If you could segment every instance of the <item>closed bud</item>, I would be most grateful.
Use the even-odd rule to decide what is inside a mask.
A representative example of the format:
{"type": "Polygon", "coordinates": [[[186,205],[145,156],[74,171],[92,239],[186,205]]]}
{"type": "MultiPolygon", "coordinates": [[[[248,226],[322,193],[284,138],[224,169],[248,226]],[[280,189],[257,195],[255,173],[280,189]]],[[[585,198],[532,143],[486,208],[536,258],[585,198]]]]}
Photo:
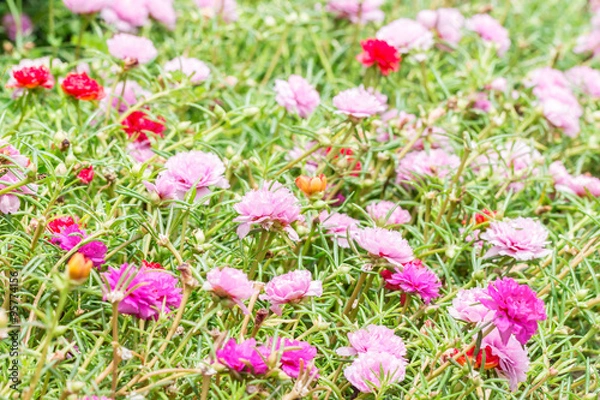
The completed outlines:
{"type": "Polygon", "coordinates": [[[67,272],[69,279],[73,281],[78,284],[84,282],[89,276],[93,265],[92,261],[87,258],[82,254],[78,252],[73,255],[70,259],[67,264],[67,272]]]}
{"type": "Polygon", "coordinates": [[[243,114],[244,116],[251,117],[256,115],[260,112],[260,108],[256,107],[249,107],[245,109],[244,108],[243,114]]]}
{"type": "Polygon", "coordinates": [[[318,193],[324,192],[327,186],[327,180],[324,174],[321,174],[316,177],[308,177],[303,175],[296,178],[295,182],[297,187],[307,196],[310,197],[318,193]]]}
{"type": "Polygon", "coordinates": [[[65,164],[63,163],[59,163],[55,169],[55,175],[61,177],[66,175],[67,173],[67,168],[65,164]]]}

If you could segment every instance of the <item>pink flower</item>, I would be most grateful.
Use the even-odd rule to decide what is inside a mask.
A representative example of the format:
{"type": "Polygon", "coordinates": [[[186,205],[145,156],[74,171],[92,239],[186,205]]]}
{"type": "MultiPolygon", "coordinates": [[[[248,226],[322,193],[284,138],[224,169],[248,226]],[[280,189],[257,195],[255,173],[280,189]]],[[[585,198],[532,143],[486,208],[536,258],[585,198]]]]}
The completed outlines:
{"type": "Polygon", "coordinates": [[[567,71],[565,75],[572,85],[578,88],[583,93],[590,96],[595,99],[600,98],[600,71],[586,66],[576,66],[567,71]]]}
{"type": "Polygon", "coordinates": [[[495,329],[483,338],[481,344],[481,350],[490,352],[492,356],[497,357],[499,365],[496,368],[498,375],[509,380],[509,386],[512,391],[516,391],[519,383],[526,381],[527,375],[529,368],[529,359],[527,351],[513,336],[509,337],[508,342],[503,340],[499,331],[495,329]]]}
{"type": "Polygon", "coordinates": [[[600,30],[596,26],[592,31],[587,34],[578,37],[576,46],[573,51],[576,53],[581,53],[592,52],[593,56],[596,57],[600,54],[600,30]]]}
{"type": "Polygon", "coordinates": [[[172,198],[180,200],[184,200],[186,196],[192,189],[196,190],[194,201],[197,202],[205,196],[211,193],[209,187],[213,186],[224,189],[228,188],[229,184],[226,178],[224,177],[225,167],[221,160],[215,154],[198,151],[193,151],[178,153],[174,156],[170,157],[165,164],[166,170],[161,172],[158,177],[155,184],[144,182],[147,189],[151,192],[155,192],[162,198],[172,198]]]}
{"type": "Polygon", "coordinates": [[[113,107],[117,108],[120,113],[124,112],[131,106],[135,104],[139,101],[150,96],[150,92],[144,89],[136,82],[131,80],[128,80],[124,82],[119,82],[116,84],[114,92],[111,95],[112,88],[108,86],[105,90],[106,96],[100,101],[101,108],[105,110],[108,105],[109,99],[111,102],[113,107]]]}
{"type": "Polygon", "coordinates": [[[583,110],[570,89],[557,86],[547,86],[543,87],[536,87],[533,92],[540,100],[545,118],[554,126],[563,130],[566,135],[570,137],[576,137],[580,130],[579,119],[583,114],[583,110]]]}
{"type": "Polygon", "coordinates": [[[566,89],[570,88],[570,83],[563,72],[549,67],[543,67],[532,70],[528,73],[527,78],[524,83],[528,87],[542,88],[559,87],[566,89]]]}
{"type": "Polygon", "coordinates": [[[214,292],[218,296],[224,298],[230,298],[239,305],[241,304],[241,300],[245,300],[251,297],[254,292],[253,284],[248,279],[247,275],[243,271],[228,267],[224,267],[222,268],[214,268],[207,273],[206,280],[202,288],[205,290],[214,292]]]}
{"type": "Polygon", "coordinates": [[[176,25],[177,17],[174,7],[174,0],[146,0],[146,6],[151,17],[164,25],[170,30],[174,30],[176,25]]]}
{"type": "Polygon", "coordinates": [[[362,353],[373,352],[385,352],[399,359],[403,359],[406,355],[406,348],[402,338],[396,335],[393,330],[383,326],[370,324],[365,329],[360,329],[354,332],[348,333],[348,337],[351,347],[342,347],[336,350],[336,353],[343,356],[352,356],[362,353]]]}
{"type": "Polygon", "coordinates": [[[380,8],[384,1],[385,0],[329,0],[326,7],[327,11],[335,14],[337,18],[347,19],[351,22],[357,24],[364,24],[370,22],[379,22],[383,21],[385,15],[380,8]]]}
{"type": "Polygon", "coordinates": [[[515,338],[522,344],[526,344],[529,339],[536,333],[538,325],[538,321],[544,321],[547,317],[544,302],[536,297],[536,293],[527,285],[522,285],[510,278],[498,279],[488,285],[487,292],[488,297],[482,297],[479,299],[481,303],[494,313],[493,322],[498,329],[504,344],[508,343],[510,335],[514,334],[515,338]]]}
{"type": "MultiPolygon", "coordinates": [[[[129,155],[136,161],[140,163],[143,163],[149,160],[155,154],[152,149],[151,145],[149,141],[141,141],[143,142],[133,141],[135,142],[128,143],[126,148],[129,155]]],[[[155,186],[156,187],[151,187],[153,192],[155,188],[157,193],[161,198],[171,198],[174,194],[174,186],[169,186],[169,190],[165,191],[155,186]]]]}
{"type": "Polygon", "coordinates": [[[124,33],[120,33],[107,40],[108,49],[110,54],[114,57],[125,61],[126,64],[136,65],[137,64],[145,64],[153,60],[158,54],[156,49],[151,41],[146,38],[124,33]]]}
{"type": "Polygon", "coordinates": [[[353,238],[356,233],[357,234],[359,221],[342,213],[332,213],[330,214],[326,211],[322,211],[319,215],[319,220],[327,231],[327,234],[331,235],[339,246],[343,248],[350,248],[349,239],[353,238]]]}
{"type": "Polygon", "coordinates": [[[270,309],[278,315],[282,314],[281,305],[289,303],[296,303],[309,296],[321,296],[323,292],[322,287],[322,282],[318,280],[313,281],[310,271],[304,270],[297,270],[275,277],[265,285],[265,294],[259,297],[263,300],[268,300],[272,305],[270,309]]]}
{"type": "MultiPolygon", "coordinates": [[[[413,52],[421,53],[430,49],[433,45],[433,34],[424,26],[419,22],[406,18],[400,18],[382,27],[376,34],[377,39],[383,40],[397,49],[402,54],[413,52]]],[[[424,57],[418,57],[419,59],[424,57]]]]}
{"type": "Polygon", "coordinates": [[[210,69],[205,63],[198,59],[179,56],[166,63],[164,67],[165,71],[179,71],[190,79],[190,82],[197,84],[206,80],[210,74],[210,69]]]}
{"type": "Polygon", "coordinates": [[[441,284],[436,274],[426,267],[419,263],[407,262],[402,269],[396,267],[396,272],[386,279],[386,282],[397,287],[405,293],[417,295],[428,305],[431,300],[440,296],[439,291],[441,284]]]}
{"type": "Polygon", "coordinates": [[[102,10],[101,15],[105,22],[116,27],[120,32],[135,32],[137,27],[145,26],[149,20],[149,11],[147,5],[147,0],[113,0],[110,5],[102,10]]]}
{"type": "Polygon", "coordinates": [[[238,20],[237,8],[237,4],[235,0],[195,0],[196,4],[202,11],[205,16],[209,18],[214,18],[218,16],[222,18],[224,22],[228,23],[233,22],[238,20]]]}
{"type": "Polygon", "coordinates": [[[270,350],[264,346],[257,346],[255,339],[248,339],[238,344],[234,338],[230,338],[222,348],[216,351],[216,356],[218,361],[226,366],[230,369],[239,372],[250,373],[256,375],[261,375],[266,373],[268,368],[264,360],[269,356],[270,350]]]}
{"type": "Polygon", "coordinates": [[[348,89],[341,92],[333,98],[333,104],[337,109],[336,113],[345,114],[357,118],[366,118],[385,111],[387,107],[381,97],[371,91],[367,90],[362,87],[358,87],[356,88],[348,89]]]}
{"type": "MultiPolygon", "coordinates": [[[[0,166],[4,167],[0,169],[0,190],[19,182],[25,178],[25,174],[21,169],[29,167],[31,163],[29,159],[21,154],[17,149],[2,139],[0,139],[0,166]]],[[[22,194],[32,195],[37,193],[37,185],[32,184],[24,185],[13,191],[0,195],[0,213],[7,214],[12,214],[17,212],[20,207],[20,198],[13,193],[18,192],[22,194]]]]}
{"type": "Polygon", "coordinates": [[[320,98],[319,94],[313,86],[301,76],[295,75],[291,75],[287,81],[278,79],[275,83],[276,99],[278,104],[286,108],[288,112],[297,114],[302,118],[307,118],[316,109],[320,102],[320,98]]]}
{"type": "Polygon", "coordinates": [[[67,8],[74,13],[81,14],[92,14],[98,12],[107,6],[111,4],[113,0],[62,0],[67,8]]]}
{"type": "Polygon", "coordinates": [[[356,238],[357,243],[373,257],[380,257],[385,259],[389,262],[394,265],[400,266],[405,263],[412,261],[414,257],[413,251],[407,241],[402,237],[401,233],[381,228],[365,228],[358,231],[356,238]]]}
{"type": "Polygon", "coordinates": [[[39,87],[50,89],[54,87],[55,81],[50,71],[50,63],[48,58],[40,58],[36,59],[23,59],[16,65],[11,68],[10,77],[6,84],[6,88],[25,89],[35,89],[39,87]]]}
{"type": "Polygon", "coordinates": [[[378,201],[367,206],[366,210],[369,215],[374,221],[383,226],[388,225],[398,225],[410,222],[411,216],[409,212],[403,209],[398,205],[389,201],[378,201]]]}
{"type": "Polygon", "coordinates": [[[493,108],[493,104],[492,103],[489,99],[489,95],[487,93],[483,92],[479,92],[475,94],[475,100],[472,107],[477,110],[479,110],[485,113],[489,113],[493,108]]]}
{"type": "Polygon", "coordinates": [[[500,77],[493,79],[490,83],[490,84],[486,86],[486,89],[493,91],[502,92],[502,93],[506,92],[506,91],[508,87],[508,82],[506,78],[500,77]]]}
{"type": "Polygon", "coordinates": [[[493,313],[479,301],[482,297],[488,298],[487,291],[481,288],[474,288],[472,289],[461,289],[453,300],[452,305],[448,310],[449,314],[456,319],[472,323],[489,322],[493,316],[493,313]]]}
{"type": "Polygon", "coordinates": [[[157,319],[161,313],[167,313],[180,306],[182,297],[181,288],[177,287],[177,279],[164,270],[140,268],[133,265],[124,264],[118,269],[109,267],[107,272],[102,274],[108,283],[105,289],[104,300],[113,298],[116,292],[124,296],[117,306],[120,313],[136,316],[141,319],[157,319]]]}
{"type": "Polygon", "coordinates": [[[237,229],[237,233],[240,239],[242,239],[247,236],[253,224],[259,224],[261,228],[269,231],[273,229],[280,229],[288,233],[290,239],[295,241],[299,240],[298,234],[291,226],[292,222],[304,220],[300,212],[299,202],[292,192],[277,182],[265,181],[261,187],[246,193],[240,202],[234,205],[234,210],[240,215],[233,221],[241,223],[237,229]]]}
{"type": "MultiPolygon", "coordinates": [[[[54,232],[50,242],[67,252],[70,251],[81,243],[84,239],[88,237],[85,230],[81,229],[77,223],[74,223],[61,229],[57,232],[54,232]]],[[[94,266],[98,267],[104,264],[107,247],[102,241],[92,241],[80,247],[77,251],[85,256],[93,262],[94,266]]]]}
{"type": "Polygon", "coordinates": [[[510,47],[511,43],[508,31],[494,18],[487,14],[477,14],[466,21],[466,27],[471,30],[477,33],[484,41],[494,43],[497,47],[497,52],[499,56],[503,56],[510,47]]]}
{"type": "Polygon", "coordinates": [[[360,391],[364,393],[369,393],[383,389],[388,385],[402,381],[405,376],[406,361],[402,359],[395,357],[386,352],[369,351],[371,352],[360,353],[351,365],[345,368],[344,375],[349,382],[360,391]]]}
{"type": "Polygon", "coordinates": [[[77,177],[81,183],[86,184],[84,185],[89,185],[93,179],[95,174],[94,171],[93,166],[91,166],[81,169],[77,175],[77,177]]]}
{"type": "Polygon", "coordinates": [[[413,151],[408,153],[399,163],[396,170],[397,176],[396,181],[398,184],[405,183],[402,181],[412,181],[420,177],[429,176],[435,176],[442,179],[455,172],[460,163],[460,159],[456,155],[447,153],[444,149],[430,149],[432,150],[413,151]]]}
{"type": "Polygon", "coordinates": [[[587,175],[579,175],[575,176],[570,174],[566,169],[561,161],[556,161],[550,165],[549,171],[554,181],[555,187],[557,191],[565,192],[574,194],[578,196],[586,196],[588,193],[595,197],[600,197],[600,180],[599,178],[587,175]]]}
{"type": "Polygon", "coordinates": [[[493,221],[485,232],[480,235],[480,238],[492,245],[483,258],[487,258],[501,256],[508,256],[520,261],[525,261],[534,259],[544,257],[552,252],[544,247],[550,243],[548,240],[548,232],[544,226],[538,221],[528,218],[519,217],[515,219],[508,219],[501,221],[493,221]]]}
{"type": "Polygon", "coordinates": [[[458,44],[462,37],[461,30],[464,24],[464,18],[460,12],[460,11],[454,8],[440,8],[436,10],[423,10],[418,13],[416,19],[420,23],[428,29],[436,32],[440,39],[452,44],[458,44]]]}
{"type": "Polygon", "coordinates": [[[23,36],[29,36],[33,31],[33,24],[29,16],[25,14],[21,14],[18,16],[20,25],[17,22],[17,20],[12,14],[8,13],[3,16],[2,21],[2,25],[7,35],[11,41],[15,41],[19,32],[23,36]]]}
{"type": "MultiPolygon", "coordinates": [[[[318,369],[313,366],[313,361],[317,353],[317,349],[306,342],[302,341],[284,338],[278,338],[274,347],[276,351],[281,351],[281,359],[280,357],[281,368],[290,378],[298,378],[302,369],[303,371],[310,367],[312,376],[318,376],[318,369]]],[[[273,341],[271,338],[271,345],[273,341]]]]}

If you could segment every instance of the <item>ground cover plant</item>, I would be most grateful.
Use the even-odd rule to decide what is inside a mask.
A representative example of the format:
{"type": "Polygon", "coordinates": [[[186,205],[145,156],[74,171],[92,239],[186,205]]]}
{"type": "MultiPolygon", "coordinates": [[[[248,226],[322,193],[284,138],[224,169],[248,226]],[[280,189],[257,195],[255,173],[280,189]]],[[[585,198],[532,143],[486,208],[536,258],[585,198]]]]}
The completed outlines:
{"type": "Polygon", "coordinates": [[[599,2],[544,0],[499,2],[344,0],[64,0],[30,1],[8,0],[0,5],[4,54],[0,58],[0,269],[2,301],[0,311],[0,398],[47,399],[598,399],[600,395],[600,272],[599,261],[600,93],[600,6],[599,2]]]}

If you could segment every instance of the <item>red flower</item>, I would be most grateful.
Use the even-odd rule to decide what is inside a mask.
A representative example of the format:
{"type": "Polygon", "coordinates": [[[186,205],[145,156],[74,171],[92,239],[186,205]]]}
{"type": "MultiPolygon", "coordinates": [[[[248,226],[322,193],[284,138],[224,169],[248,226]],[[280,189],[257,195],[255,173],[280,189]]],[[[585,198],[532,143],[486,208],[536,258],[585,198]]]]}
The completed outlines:
{"type": "Polygon", "coordinates": [[[146,268],[153,269],[164,269],[162,265],[160,263],[156,262],[151,262],[144,260],[142,260],[142,266],[146,268]]]}
{"type": "Polygon", "coordinates": [[[12,74],[12,78],[6,86],[9,88],[20,88],[33,89],[39,87],[43,87],[49,89],[54,86],[54,80],[50,72],[49,68],[43,65],[33,65],[19,68],[20,69],[13,69],[12,74]]]}
{"type": "Polygon", "coordinates": [[[383,40],[375,39],[368,39],[360,42],[364,52],[357,56],[357,60],[367,67],[377,64],[378,67],[383,75],[386,76],[392,71],[398,71],[401,57],[396,49],[383,40]]]}
{"type": "Polygon", "coordinates": [[[90,167],[84,168],[79,172],[77,176],[80,181],[84,184],[88,184],[92,181],[94,177],[94,173],[93,166],[88,166],[90,167]]]}
{"type": "Polygon", "coordinates": [[[79,100],[89,101],[92,100],[101,100],[104,96],[104,88],[95,80],[89,77],[86,72],[79,73],[71,72],[66,76],[61,85],[62,90],[67,94],[79,100]]]}
{"type": "MultiPolygon", "coordinates": [[[[355,158],[353,157],[353,153],[352,149],[348,148],[340,148],[338,154],[333,157],[334,160],[339,160],[340,158],[344,158],[349,167],[355,163],[355,158]]],[[[358,161],[354,166],[353,172],[352,176],[358,176],[362,168],[362,164],[358,161]]],[[[331,147],[326,148],[326,153],[329,154],[332,149],[331,147]]]]}
{"type": "Polygon", "coordinates": [[[134,141],[139,142],[148,142],[149,140],[145,132],[151,132],[163,138],[163,133],[165,130],[164,118],[160,117],[155,121],[149,118],[145,112],[141,111],[134,111],[128,115],[122,123],[123,127],[129,138],[133,138],[134,141]]]}
{"type": "MultiPolygon", "coordinates": [[[[492,369],[497,367],[500,369],[499,356],[492,354],[492,349],[489,345],[484,348],[481,348],[478,353],[476,357],[474,357],[475,347],[471,347],[464,355],[457,358],[456,360],[460,365],[465,365],[468,358],[474,369],[480,369],[482,365],[483,360],[483,356],[485,353],[485,362],[483,365],[484,369],[487,370],[492,369]]],[[[452,350],[451,355],[453,356],[459,352],[456,348],[452,350]]]]}
{"type": "Polygon", "coordinates": [[[66,228],[76,224],[75,220],[70,216],[62,216],[54,219],[47,224],[47,229],[53,233],[58,233],[62,232],[66,228]]]}

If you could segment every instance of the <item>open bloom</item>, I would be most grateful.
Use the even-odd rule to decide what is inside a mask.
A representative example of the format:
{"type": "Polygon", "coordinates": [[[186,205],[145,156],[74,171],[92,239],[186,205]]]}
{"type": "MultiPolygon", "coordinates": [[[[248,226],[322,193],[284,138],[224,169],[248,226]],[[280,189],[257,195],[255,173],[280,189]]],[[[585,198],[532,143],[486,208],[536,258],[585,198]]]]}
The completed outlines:
{"type": "Polygon", "coordinates": [[[396,267],[396,272],[386,278],[386,282],[397,287],[403,292],[419,296],[426,304],[430,304],[431,300],[440,296],[439,291],[441,284],[440,280],[434,272],[420,263],[409,262],[403,265],[402,269],[396,267]]]}
{"type": "Polygon", "coordinates": [[[577,42],[575,47],[573,51],[576,53],[584,53],[591,52],[595,58],[600,54],[600,30],[598,27],[594,27],[591,31],[577,38],[577,42]]]}
{"type": "Polygon", "coordinates": [[[357,234],[359,221],[343,213],[332,213],[330,214],[326,211],[322,211],[319,215],[319,220],[327,231],[327,234],[331,235],[338,245],[343,248],[349,248],[349,239],[353,238],[356,233],[357,234]]]}
{"type": "Polygon", "coordinates": [[[92,165],[88,166],[88,167],[81,169],[77,175],[77,177],[81,183],[86,184],[86,185],[90,184],[94,177],[94,170],[92,165]]]}
{"type": "Polygon", "coordinates": [[[120,313],[136,316],[141,319],[158,319],[160,313],[166,313],[180,306],[182,297],[181,288],[177,287],[177,279],[164,270],[140,268],[133,265],[124,264],[118,269],[109,267],[107,272],[102,274],[109,285],[105,288],[104,300],[114,301],[120,298],[118,309],[120,313]]]}
{"type": "Polygon", "coordinates": [[[246,312],[247,310],[241,301],[250,298],[254,292],[253,284],[244,272],[230,267],[224,267],[222,268],[215,268],[207,273],[206,280],[202,288],[213,293],[222,298],[228,298],[238,305],[246,312]]]}
{"type": "Polygon", "coordinates": [[[508,256],[520,261],[525,261],[534,259],[544,257],[552,252],[544,247],[551,242],[547,241],[549,233],[546,228],[538,221],[529,218],[517,217],[519,218],[492,222],[486,231],[479,236],[493,246],[487,252],[484,257],[508,256]]]}
{"type": "Polygon", "coordinates": [[[210,74],[210,68],[203,62],[196,58],[190,58],[181,56],[173,59],[166,63],[164,67],[165,71],[173,72],[174,71],[179,71],[190,79],[190,82],[197,84],[206,80],[210,74]]]}
{"type": "Polygon", "coordinates": [[[600,98],[600,71],[587,66],[577,66],[570,69],[565,73],[566,77],[573,86],[578,88],[583,93],[595,99],[600,98]]]}
{"type": "Polygon", "coordinates": [[[318,375],[318,370],[313,366],[313,361],[317,353],[317,349],[306,342],[298,340],[283,338],[278,338],[274,347],[276,351],[281,351],[281,359],[280,357],[281,370],[287,374],[290,378],[298,378],[301,371],[311,368],[311,375],[315,376],[318,375]]]}
{"type": "Polygon", "coordinates": [[[163,133],[166,129],[165,124],[165,120],[160,116],[153,120],[145,111],[132,111],[122,122],[122,126],[129,138],[134,140],[136,142],[150,142],[147,133],[150,132],[160,137],[163,137],[163,133]]]}
{"type": "Polygon", "coordinates": [[[365,228],[358,231],[356,235],[356,240],[360,247],[366,250],[371,256],[376,257],[383,258],[394,265],[401,266],[406,263],[412,261],[414,257],[413,251],[407,241],[402,237],[401,233],[381,228],[365,228]]]}
{"type": "Polygon", "coordinates": [[[240,239],[243,239],[249,232],[252,225],[257,223],[264,230],[280,229],[288,233],[290,239],[295,241],[299,240],[298,233],[290,226],[294,222],[303,220],[300,210],[298,199],[286,188],[278,182],[273,182],[265,181],[262,186],[245,194],[241,201],[234,205],[234,210],[240,215],[233,220],[240,223],[237,229],[237,233],[240,239]]]}
{"type": "Polygon", "coordinates": [[[397,177],[396,182],[400,184],[406,181],[412,181],[418,178],[428,176],[434,176],[442,179],[446,177],[450,174],[456,171],[460,163],[460,159],[455,155],[448,152],[442,149],[429,149],[431,150],[413,151],[408,153],[405,157],[401,159],[396,169],[397,177]]]}
{"type": "Polygon", "coordinates": [[[196,4],[202,11],[204,16],[210,18],[214,18],[218,17],[222,18],[224,22],[228,23],[236,21],[238,19],[237,6],[236,0],[195,0],[196,4]]]}
{"type": "Polygon", "coordinates": [[[360,391],[364,393],[369,393],[383,389],[388,385],[402,381],[405,376],[406,361],[402,359],[395,357],[386,352],[369,351],[369,352],[359,354],[352,364],[344,369],[344,375],[349,382],[360,391]]]}
{"type": "Polygon", "coordinates": [[[529,367],[529,359],[527,351],[514,337],[510,337],[507,343],[503,340],[498,330],[494,330],[483,338],[481,344],[481,349],[491,355],[490,359],[497,359],[497,365],[495,369],[499,376],[506,378],[509,382],[509,386],[512,391],[516,391],[519,383],[525,381],[529,367]]]}
{"type": "Polygon", "coordinates": [[[26,36],[30,35],[33,31],[34,26],[29,16],[21,13],[18,17],[20,20],[20,24],[17,23],[17,19],[11,13],[7,13],[2,17],[1,24],[8,36],[11,41],[15,41],[19,32],[22,36],[26,36]]]}
{"type": "Polygon", "coordinates": [[[454,8],[440,8],[436,10],[423,10],[418,13],[416,19],[420,23],[428,29],[433,30],[439,38],[449,43],[458,44],[462,36],[461,29],[464,24],[464,18],[460,12],[460,11],[454,8]]]}
{"type": "Polygon", "coordinates": [[[528,285],[518,283],[514,280],[510,278],[502,278],[490,283],[486,291],[489,297],[482,297],[478,300],[490,310],[494,313],[493,318],[493,322],[499,331],[504,343],[507,343],[511,334],[522,344],[526,344],[529,339],[536,333],[539,321],[545,320],[547,316],[544,303],[528,285]]]}
{"type": "Polygon", "coordinates": [[[50,71],[46,59],[31,60],[27,59],[22,61],[17,65],[12,68],[10,78],[6,85],[7,88],[26,89],[35,89],[39,87],[50,89],[54,86],[54,79],[50,71]]]}
{"type": "Polygon", "coordinates": [[[379,352],[386,352],[395,357],[400,359],[404,359],[406,352],[406,347],[401,337],[397,336],[392,329],[383,326],[370,324],[365,329],[360,329],[354,332],[348,333],[348,337],[351,347],[342,347],[336,350],[336,353],[343,356],[351,356],[372,351],[379,352]]]}
{"type": "Polygon", "coordinates": [[[265,285],[265,294],[259,297],[263,300],[268,300],[272,305],[271,310],[280,316],[282,312],[281,305],[289,303],[296,303],[309,296],[321,296],[323,292],[322,286],[322,282],[318,280],[313,280],[310,271],[304,270],[297,270],[275,277],[265,285]]]}
{"type": "Polygon", "coordinates": [[[355,24],[363,24],[369,22],[379,22],[383,21],[385,15],[380,8],[384,1],[385,0],[329,0],[326,7],[326,11],[333,13],[338,18],[346,19],[355,24]]]}
{"type": "MultiPolygon", "coordinates": [[[[413,52],[421,53],[426,51],[433,46],[433,34],[424,26],[420,23],[411,19],[405,18],[400,18],[382,27],[376,34],[377,39],[383,40],[398,50],[402,54],[413,52]]],[[[418,58],[423,58],[419,56],[418,58]]]]}
{"type": "Polygon", "coordinates": [[[114,0],[63,0],[66,7],[74,13],[79,14],[90,14],[95,13],[101,11],[105,7],[110,5],[114,0]]]}
{"type": "Polygon", "coordinates": [[[461,289],[453,300],[452,305],[448,310],[449,314],[456,319],[472,323],[488,322],[492,318],[494,313],[480,302],[480,298],[489,298],[485,289],[479,288],[475,288],[471,289],[461,289]]]}
{"type": "MultiPolygon", "coordinates": [[[[52,243],[67,252],[77,246],[88,236],[85,231],[75,222],[66,221],[63,223],[56,223],[52,226],[51,231],[53,235],[51,239],[52,243]]],[[[100,241],[94,240],[80,247],[77,251],[82,254],[93,262],[94,266],[98,267],[105,263],[104,259],[107,251],[106,245],[100,241]]]]}
{"type": "Polygon", "coordinates": [[[561,161],[556,161],[551,164],[549,170],[554,182],[556,190],[559,191],[574,194],[578,196],[586,196],[588,193],[595,197],[600,197],[600,180],[599,178],[584,174],[575,176],[569,173],[561,161]]]}
{"type": "Polygon", "coordinates": [[[124,33],[120,33],[107,40],[108,49],[110,54],[114,57],[123,60],[129,66],[134,66],[138,64],[145,64],[151,61],[156,57],[158,53],[152,42],[146,38],[124,33]]]}
{"type": "Polygon", "coordinates": [[[234,371],[254,374],[259,375],[266,373],[268,368],[264,360],[269,356],[270,350],[264,346],[257,346],[255,339],[248,339],[238,344],[234,338],[230,338],[222,348],[216,351],[216,356],[218,361],[234,371]]]}
{"type": "Polygon", "coordinates": [[[382,74],[386,77],[391,72],[398,71],[401,59],[401,58],[397,50],[386,42],[378,39],[368,39],[361,42],[361,45],[363,52],[357,56],[357,60],[366,67],[376,65],[382,74]]]}
{"type": "Polygon", "coordinates": [[[101,100],[104,96],[104,88],[95,80],[89,77],[86,72],[78,73],[72,72],[66,76],[61,85],[62,90],[68,95],[80,100],[88,101],[93,100],[101,100]]]}
{"type": "Polygon", "coordinates": [[[287,80],[276,80],[275,84],[276,100],[278,104],[286,108],[288,112],[297,114],[302,118],[307,118],[318,106],[320,102],[320,96],[316,89],[306,80],[302,77],[297,75],[291,75],[287,80]]]}
{"type": "MultiPolygon", "coordinates": [[[[17,149],[2,139],[0,139],[0,190],[17,183],[21,181],[25,178],[25,174],[21,169],[29,167],[31,163],[29,159],[21,154],[17,149]]],[[[20,207],[20,198],[14,193],[18,193],[32,195],[37,192],[37,185],[33,184],[27,184],[19,187],[19,188],[0,195],[0,213],[7,214],[12,214],[17,212],[20,207]]]]}
{"type": "Polygon", "coordinates": [[[336,113],[345,114],[357,118],[366,118],[382,112],[387,108],[381,97],[363,87],[358,87],[345,90],[341,92],[333,98],[333,104],[337,109],[336,113]]]}
{"type": "Polygon", "coordinates": [[[108,102],[110,98],[112,104],[110,106],[116,108],[121,113],[127,110],[131,106],[135,104],[140,100],[149,97],[151,93],[143,88],[136,82],[131,80],[117,82],[114,93],[110,87],[105,88],[106,95],[100,102],[101,107],[105,110],[109,105],[108,102]]]}
{"type": "Polygon", "coordinates": [[[382,200],[368,205],[365,210],[374,221],[383,226],[388,225],[398,225],[408,223],[411,219],[410,213],[394,203],[389,201],[382,200]]]}
{"type": "Polygon", "coordinates": [[[503,56],[510,47],[511,43],[508,31],[494,18],[487,14],[477,14],[466,21],[466,27],[471,30],[477,33],[484,41],[496,44],[498,56],[503,56]]]}

